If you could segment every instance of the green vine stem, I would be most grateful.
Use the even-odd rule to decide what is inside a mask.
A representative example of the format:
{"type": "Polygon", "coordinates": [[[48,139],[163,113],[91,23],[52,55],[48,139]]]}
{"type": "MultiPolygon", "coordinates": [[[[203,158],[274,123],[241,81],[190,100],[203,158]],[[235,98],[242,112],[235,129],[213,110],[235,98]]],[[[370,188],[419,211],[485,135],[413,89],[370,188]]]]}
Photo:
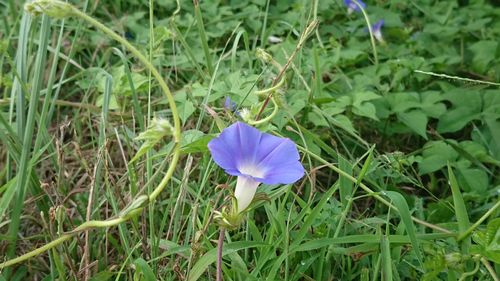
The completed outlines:
{"type": "Polygon", "coordinates": [[[173,139],[174,145],[171,162],[169,167],[162,180],[149,196],[139,196],[117,217],[101,221],[94,220],[85,222],[73,230],[62,235],[56,239],[36,249],[18,257],[4,262],[0,264],[0,269],[11,266],[29,259],[51,249],[72,238],[80,232],[94,228],[102,228],[115,226],[128,220],[132,217],[141,213],[142,209],[146,206],[148,202],[153,202],[163,190],[173,175],[180,156],[180,151],[181,125],[176,105],[172,93],[158,71],[145,56],[130,43],[119,35],[95,19],[82,12],[68,3],[57,0],[36,0],[25,5],[25,10],[36,15],[43,13],[55,18],[77,17],[87,22],[112,39],[120,43],[140,61],[152,74],[158,82],[169,104],[174,125],[173,139]]]}

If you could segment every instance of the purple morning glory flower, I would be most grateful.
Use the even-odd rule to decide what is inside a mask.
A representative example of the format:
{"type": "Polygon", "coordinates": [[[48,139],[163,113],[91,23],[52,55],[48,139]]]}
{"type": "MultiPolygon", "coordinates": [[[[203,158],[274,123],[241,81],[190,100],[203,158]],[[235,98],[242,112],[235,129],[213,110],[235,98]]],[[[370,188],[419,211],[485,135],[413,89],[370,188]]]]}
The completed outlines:
{"type": "Polygon", "coordinates": [[[302,165],[299,161],[300,158],[296,146],[290,139],[277,137],[270,134],[264,133],[253,127],[241,122],[236,122],[222,131],[219,137],[215,138],[208,143],[208,147],[216,164],[225,170],[226,173],[238,177],[235,192],[235,196],[238,206],[238,213],[246,209],[251,202],[260,183],[269,184],[292,184],[304,176],[304,169],[302,165]]]}
{"type": "Polygon", "coordinates": [[[384,42],[382,34],[381,29],[384,24],[384,20],[383,19],[378,21],[370,27],[372,27],[372,32],[374,37],[380,42],[384,42]]]}
{"type": "Polygon", "coordinates": [[[355,3],[357,2],[363,9],[367,6],[366,5],[363,1],[359,0],[344,0],[344,4],[347,6],[348,10],[348,14],[350,14],[354,11],[358,12],[362,12],[361,11],[360,7],[355,3]]]}

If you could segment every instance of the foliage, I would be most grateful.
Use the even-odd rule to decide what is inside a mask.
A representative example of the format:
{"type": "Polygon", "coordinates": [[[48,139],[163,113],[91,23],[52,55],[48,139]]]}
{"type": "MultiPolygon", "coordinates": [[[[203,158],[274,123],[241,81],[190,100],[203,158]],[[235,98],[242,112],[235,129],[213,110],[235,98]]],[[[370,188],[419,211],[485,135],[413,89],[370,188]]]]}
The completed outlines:
{"type": "Polygon", "coordinates": [[[499,220],[500,118],[500,18],[496,1],[402,1],[365,1],[365,12],[372,24],[383,19],[383,41],[372,46],[366,20],[359,9],[349,14],[343,0],[289,0],[198,1],[167,1],[111,0],[71,2],[127,39],[158,69],[173,93],[183,131],[177,145],[170,122],[174,114],[152,74],[125,48],[79,18],[51,19],[45,16],[32,17],[22,9],[22,1],[0,1],[2,20],[0,35],[0,263],[37,248],[67,233],[75,237],[34,258],[0,270],[0,280],[214,280],[218,227],[213,216],[230,203],[236,180],[214,165],[206,145],[224,128],[248,115],[255,120],[270,92],[274,98],[261,113],[271,121],[257,125],[259,130],[290,138],[298,145],[307,176],[294,185],[261,185],[255,202],[242,227],[226,232],[223,254],[223,273],[227,280],[476,280],[493,280],[494,271],[500,272],[499,220]],[[181,158],[171,180],[154,203],[147,196],[161,183],[178,144],[181,158]],[[97,227],[76,233],[70,231],[88,221],[121,218],[125,210],[128,221],[108,228],[97,227]],[[316,19],[319,23],[303,44],[298,46],[302,33],[316,19]],[[282,85],[274,80],[286,65],[282,85]],[[223,107],[227,97],[237,105],[230,109],[223,107]],[[140,202],[141,212],[130,212],[140,202]]]}

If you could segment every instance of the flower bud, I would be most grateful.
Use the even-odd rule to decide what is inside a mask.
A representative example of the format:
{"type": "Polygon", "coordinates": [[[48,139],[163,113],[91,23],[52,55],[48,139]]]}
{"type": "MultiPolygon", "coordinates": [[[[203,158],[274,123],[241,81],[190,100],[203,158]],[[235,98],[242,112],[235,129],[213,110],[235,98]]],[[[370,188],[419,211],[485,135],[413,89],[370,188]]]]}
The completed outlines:
{"type": "Polygon", "coordinates": [[[57,0],[36,0],[32,2],[25,4],[24,8],[27,12],[31,13],[36,16],[41,14],[45,14],[53,18],[59,18],[57,19],[68,17],[73,14],[73,7],[68,3],[57,0]]]}

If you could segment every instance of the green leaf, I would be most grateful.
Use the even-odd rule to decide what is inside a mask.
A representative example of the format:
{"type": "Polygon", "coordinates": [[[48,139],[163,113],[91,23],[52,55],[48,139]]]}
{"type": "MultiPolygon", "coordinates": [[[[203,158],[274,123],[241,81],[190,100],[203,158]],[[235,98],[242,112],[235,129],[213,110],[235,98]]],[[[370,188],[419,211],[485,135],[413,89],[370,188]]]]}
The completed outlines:
{"type": "Polygon", "coordinates": [[[488,246],[487,247],[491,250],[500,251],[500,218],[495,218],[490,221],[487,226],[486,233],[486,242],[488,246]]]}
{"type": "Polygon", "coordinates": [[[392,281],[393,279],[392,274],[393,276],[392,269],[392,261],[390,247],[390,243],[386,236],[384,235],[381,240],[380,244],[381,250],[382,268],[383,280],[386,281],[392,281]]]}
{"type": "Polygon", "coordinates": [[[473,44],[468,48],[473,52],[474,56],[472,60],[472,65],[475,70],[482,73],[486,72],[490,63],[494,61],[496,57],[496,53],[498,46],[498,42],[493,40],[482,40],[473,44]]]}
{"type": "Polygon", "coordinates": [[[16,189],[15,189],[17,176],[16,176],[0,188],[0,191],[3,191],[3,193],[0,193],[1,194],[0,203],[0,221],[3,221],[3,217],[8,209],[8,207],[15,194],[16,189]]]}
{"type": "Polygon", "coordinates": [[[135,265],[136,269],[136,274],[139,274],[143,276],[143,280],[142,278],[138,280],[151,281],[155,281],[157,280],[151,268],[144,259],[140,258],[139,258],[135,260],[133,264],[135,265]]]}
{"type": "Polygon", "coordinates": [[[188,130],[182,133],[181,144],[181,153],[185,154],[190,153],[207,152],[208,150],[207,146],[208,142],[214,138],[214,135],[206,135],[202,132],[197,130],[188,130]]]}
{"type": "Polygon", "coordinates": [[[90,281],[106,281],[111,279],[114,275],[114,273],[109,271],[102,271],[91,277],[90,281]]]}
{"type": "Polygon", "coordinates": [[[411,216],[408,205],[404,197],[400,193],[392,191],[385,191],[386,195],[390,198],[393,204],[394,204],[398,211],[407,233],[409,237],[417,258],[421,264],[423,260],[420,247],[417,238],[416,232],[411,216]]]}
{"type": "Polygon", "coordinates": [[[422,159],[418,166],[420,174],[426,174],[434,172],[446,166],[448,162],[453,162],[458,158],[458,153],[449,145],[442,141],[433,141],[428,143],[424,146],[424,150],[422,154],[422,159]]]}
{"type": "Polygon", "coordinates": [[[469,192],[474,192],[478,194],[482,194],[487,191],[488,185],[488,176],[485,171],[477,168],[471,168],[457,167],[460,174],[460,182],[465,182],[465,185],[462,185],[462,190],[469,192]]]}
{"type": "Polygon", "coordinates": [[[195,108],[193,104],[190,100],[187,99],[180,104],[178,104],[179,119],[180,118],[183,124],[184,124],[195,111],[195,108]]]}
{"type": "Polygon", "coordinates": [[[445,98],[453,104],[453,107],[444,113],[440,118],[437,128],[438,132],[443,133],[454,132],[461,129],[473,120],[480,118],[482,109],[482,100],[480,92],[476,91],[469,91],[453,89],[453,90],[445,94],[445,98]]]}
{"type": "Polygon", "coordinates": [[[380,96],[372,92],[365,91],[363,92],[355,92],[352,97],[353,101],[352,104],[353,108],[352,110],[354,114],[370,118],[374,120],[378,120],[378,117],[376,115],[376,109],[374,105],[368,101],[374,100],[380,98],[380,96]]]}
{"type": "MultiPolygon", "coordinates": [[[[209,265],[215,262],[217,257],[217,248],[213,248],[202,256],[196,263],[192,268],[190,272],[187,281],[193,281],[198,280],[201,275],[205,272],[209,265]]],[[[257,247],[268,246],[267,244],[261,242],[245,241],[241,241],[239,242],[235,242],[224,245],[223,250],[222,256],[225,256],[229,254],[234,253],[240,250],[257,247]]]]}
{"type": "Polygon", "coordinates": [[[135,156],[130,160],[130,164],[131,163],[137,160],[155,146],[158,143],[166,136],[169,135],[173,132],[173,128],[169,121],[165,119],[158,118],[154,118],[146,131],[139,134],[135,139],[138,140],[143,140],[145,141],[137,152],[135,156]]]}
{"type": "MultiPolygon", "coordinates": [[[[455,212],[458,224],[459,233],[460,235],[466,232],[470,224],[466,206],[455,176],[452,169],[448,163],[448,169],[449,183],[451,188],[455,212]]],[[[470,244],[470,238],[467,238],[464,243],[465,251],[467,250],[468,244],[470,244]]]]}
{"type": "Polygon", "coordinates": [[[427,139],[426,129],[428,120],[427,115],[420,110],[410,110],[412,111],[402,112],[397,114],[398,119],[407,126],[415,132],[424,138],[427,139]]]}

